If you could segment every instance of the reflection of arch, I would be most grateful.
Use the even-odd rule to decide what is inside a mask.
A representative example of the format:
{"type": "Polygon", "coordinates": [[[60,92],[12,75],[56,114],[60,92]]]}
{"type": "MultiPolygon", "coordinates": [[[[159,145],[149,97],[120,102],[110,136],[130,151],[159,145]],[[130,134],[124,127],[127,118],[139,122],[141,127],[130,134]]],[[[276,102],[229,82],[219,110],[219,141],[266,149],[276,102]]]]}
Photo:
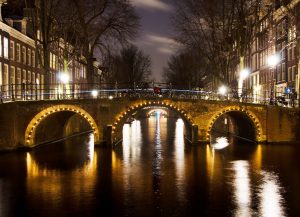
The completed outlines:
{"type": "Polygon", "coordinates": [[[208,125],[206,137],[207,141],[211,140],[210,139],[211,132],[213,125],[220,116],[230,112],[239,112],[245,115],[251,120],[254,127],[255,127],[256,139],[257,142],[261,142],[265,141],[264,135],[263,134],[262,125],[260,122],[260,121],[254,113],[244,108],[240,107],[232,106],[233,107],[228,107],[220,111],[219,111],[215,114],[213,116],[210,120],[208,125]]]}
{"type": "Polygon", "coordinates": [[[36,115],[29,123],[25,132],[25,145],[29,147],[33,147],[34,145],[34,141],[36,130],[39,124],[46,118],[50,115],[56,113],[66,111],[72,112],[79,115],[85,119],[89,124],[93,130],[94,134],[95,144],[99,144],[99,130],[97,125],[95,121],[90,114],[81,108],[73,105],[56,105],[58,106],[53,106],[45,109],[36,115]]]}
{"type": "Polygon", "coordinates": [[[144,102],[139,102],[132,105],[125,111],[122,112],[115,117],[114,122],[112,128],[113,137],[114,139],[118,139],[116,134],[121,132],[123,130],[120,130],[123,125],[128,117],[129,117],[134,113],[139,110],[145,108],[155,106],[169,109],[173,111],[179,115],[184,121],[186,123],[191,127],[193,126],[193,123],[190,115],[185,111],[173,103],[172,102],[156,101],[142,101],[144,102]]]}

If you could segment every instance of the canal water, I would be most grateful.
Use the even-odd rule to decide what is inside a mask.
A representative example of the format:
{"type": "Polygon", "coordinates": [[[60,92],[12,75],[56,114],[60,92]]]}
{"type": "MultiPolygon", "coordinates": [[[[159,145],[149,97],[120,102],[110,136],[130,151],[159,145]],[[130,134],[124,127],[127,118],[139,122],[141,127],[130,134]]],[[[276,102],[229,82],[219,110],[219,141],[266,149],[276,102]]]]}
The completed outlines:
{"type": "Polygon", "coordinates": [[[227,147],[228,138],[222,138],[216,139],[212,146],[208,145],[192,146],[184,141],[184,122],[180,119],[169,119],[162,117],[151,117],[147,119],[138,120],[124,126],[123,131],[123,144],[118,146],[113,150],[107,148],[93,147],[93,134],[73,138],[61,143],[53,144],[38,148],[28,153],[8,153],[0,155],[0,217],[20,216],[24,217],[95,216],[146,216],[235,216],[239,217],[250,216],[260,216],[265,217],[300,216],[300,174],[299,163],[300,149],[292,145],[259,145],[230,140],[227,147]]]}

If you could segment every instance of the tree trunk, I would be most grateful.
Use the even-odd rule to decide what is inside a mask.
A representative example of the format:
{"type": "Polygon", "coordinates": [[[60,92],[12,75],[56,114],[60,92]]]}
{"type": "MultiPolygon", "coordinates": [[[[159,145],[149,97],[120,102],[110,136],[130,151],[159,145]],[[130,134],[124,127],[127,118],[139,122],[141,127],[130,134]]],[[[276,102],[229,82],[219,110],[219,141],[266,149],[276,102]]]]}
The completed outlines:
{"type": "Polygon", "coordinates": [[[91,85],[94,83],[94,70],[93,61],[94,63],[93,54],[90,52],[86,52],[86,55],[85,55],[87,63],[86,70],[87,82],[90,86],[91,85]]]}

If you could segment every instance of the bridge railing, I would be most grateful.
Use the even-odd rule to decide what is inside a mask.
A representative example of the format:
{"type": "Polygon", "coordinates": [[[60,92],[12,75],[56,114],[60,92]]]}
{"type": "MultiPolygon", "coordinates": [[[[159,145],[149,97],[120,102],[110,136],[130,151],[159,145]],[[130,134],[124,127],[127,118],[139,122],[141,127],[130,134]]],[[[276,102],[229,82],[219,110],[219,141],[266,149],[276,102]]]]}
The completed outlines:
{"type": "Polygon", "coordinates": [[[137,85],[133,85],[113,83],[97,84],[79,83],[65,84],[59,83],[48,85],[43,85],[27,83],[18,84],[2,85],[0,88],[0,96],[1,102],[19,101],[48,100],[89,99],[106,98],[111,99],[124,97],[131,98],[163,98],[182,99],[205,100],[217,100],[243,102],[261,104],[268,104],[293,107],[298,107],[298,101],[293,94],[287,94],[264,91],[264,92],[255,93],[251,90],[244,89],[239,91],[235,89],[229,91],[223,95],[215,91],[204,89],[186,89],[178,87],[176,89],[172,84],[158,83],[145,83],[137,85]]]}

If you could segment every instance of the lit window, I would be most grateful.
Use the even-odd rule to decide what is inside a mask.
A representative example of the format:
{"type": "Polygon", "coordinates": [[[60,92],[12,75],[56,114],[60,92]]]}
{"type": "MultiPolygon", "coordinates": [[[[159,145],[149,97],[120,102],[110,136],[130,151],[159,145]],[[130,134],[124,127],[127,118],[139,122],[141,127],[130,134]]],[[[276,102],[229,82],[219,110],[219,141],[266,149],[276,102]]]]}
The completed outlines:
{"type": "Polygon", "coordinates": [[[10,59],[13,60],[15,59],[15,45],[14,41],[10,41],[10,59]]]}
{"type": "Polygon", "coordinates": [[[4,58],[8,59],[9,57],[9,51],[8,38],[4,37],[3,38],[4,53],[4,58]]]}

